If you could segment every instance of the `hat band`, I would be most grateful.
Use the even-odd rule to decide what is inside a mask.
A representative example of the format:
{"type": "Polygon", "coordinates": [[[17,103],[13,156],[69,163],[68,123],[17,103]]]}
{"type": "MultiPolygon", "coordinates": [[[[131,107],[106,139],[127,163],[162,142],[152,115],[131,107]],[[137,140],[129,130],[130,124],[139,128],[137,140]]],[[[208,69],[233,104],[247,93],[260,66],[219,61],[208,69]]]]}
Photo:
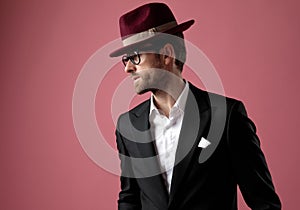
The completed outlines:
{"type": "Polygon", "coordinates": [[[123,46],[127,46],[138,42],[143,41],[154,36],[158,33],[160,33],[168,30],[172,28],[177,26],[177,22],[175,21],[174,21],[155,27],[154,27],[146,31],[141,32],[133,35],[129,37],[124,39],[122,42],[123,42],[123,46]]]}

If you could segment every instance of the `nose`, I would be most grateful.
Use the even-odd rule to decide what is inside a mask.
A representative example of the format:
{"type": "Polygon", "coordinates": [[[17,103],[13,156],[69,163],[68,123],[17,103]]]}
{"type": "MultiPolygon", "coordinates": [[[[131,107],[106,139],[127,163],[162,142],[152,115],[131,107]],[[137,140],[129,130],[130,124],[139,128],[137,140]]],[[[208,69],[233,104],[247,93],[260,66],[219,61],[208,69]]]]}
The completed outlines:
{"type": "Polygon", "coordinates": [[[135,65],[130,61],[128,61],[125,67],[124,71],[127,73],[132,73],[136,71],[136,65],[135,65]]]}

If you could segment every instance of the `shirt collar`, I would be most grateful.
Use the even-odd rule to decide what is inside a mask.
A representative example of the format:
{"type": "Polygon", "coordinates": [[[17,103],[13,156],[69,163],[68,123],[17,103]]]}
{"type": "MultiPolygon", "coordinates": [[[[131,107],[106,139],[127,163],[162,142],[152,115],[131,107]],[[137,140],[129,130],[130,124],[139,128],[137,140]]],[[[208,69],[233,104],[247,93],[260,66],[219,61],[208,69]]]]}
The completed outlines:
{"type": "MultiPolygon", "coordinates": [[[[175,103],[172,108],[172,109],[175,108],[175,109],[177,108],[184,112],[185,107],[187,99],[189,87],[189,83],[188,82],[184,80],[185,82],[185,86],[175,103]]],[[[155,104],[154,103],[154,97],[152,93],[150,100],[150,109],[149,116],[154,111],[158,113],[160,113],[155,104]]]]}

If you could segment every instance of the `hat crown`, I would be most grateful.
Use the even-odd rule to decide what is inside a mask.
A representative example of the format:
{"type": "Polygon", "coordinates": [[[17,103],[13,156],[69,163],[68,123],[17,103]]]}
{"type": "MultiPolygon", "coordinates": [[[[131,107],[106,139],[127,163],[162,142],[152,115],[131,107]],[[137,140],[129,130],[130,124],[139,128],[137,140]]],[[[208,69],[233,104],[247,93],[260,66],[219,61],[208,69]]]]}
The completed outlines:
{"type": "Polygon", "coordinates": [[[119,20],[120,32],[122,39],[127,37],[130,35],[135,34],[146,31],[155,27],[163,25],[170,22],[176,21],[176,20],[172,12],[169,7],[165,4],[161,3],[149,3],[151,4],[146,4],[135,9],[121,16],[119,20]]]}
{"type": "Polygon", "coordinates": [[[194,24],[194,20],[191,20],[178,24],[170,8],[166,4],[162,3],[150,3],[139,7],[121,16],[119,20],[120,32],[123,44],[123,47],[116,50],[109,54],[112,57],[116,57],[126,53],[135,49],[139,46],[143,46],[148,42],[157,38],[162,37],[162,35],[173,35],[177,36],[178,33],[181,33],[189,28],[194,24]]]}

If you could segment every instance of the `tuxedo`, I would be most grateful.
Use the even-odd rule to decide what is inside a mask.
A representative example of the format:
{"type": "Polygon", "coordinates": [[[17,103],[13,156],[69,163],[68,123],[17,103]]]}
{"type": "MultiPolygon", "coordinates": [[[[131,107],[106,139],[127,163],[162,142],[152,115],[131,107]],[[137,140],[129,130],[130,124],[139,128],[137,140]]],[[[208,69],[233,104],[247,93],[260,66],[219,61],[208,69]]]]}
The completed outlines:
{"type": "Polygon", "coordinates": [[[153,140],[149,131],[150,126],[149,119],[150,99],[144,102],[119,117],[116,132],[116,140],[121,162],[121,190],[119,194],[118,205],[118,210],[233,210],[237,209],[237,186],[239,186],[245,201],[251,209],[262,210],[281,209],[281,204],[274,188],[269,170],[256,133],[255,125],[248,117],[243,103],[237,100],[204,91],[197,88],[190,83],[186,105],[176,153],[170,193],[167,191],[159,164],[153,140]],[[204,147],[198,143],[203,139],[210,143],[204,147]]]}

